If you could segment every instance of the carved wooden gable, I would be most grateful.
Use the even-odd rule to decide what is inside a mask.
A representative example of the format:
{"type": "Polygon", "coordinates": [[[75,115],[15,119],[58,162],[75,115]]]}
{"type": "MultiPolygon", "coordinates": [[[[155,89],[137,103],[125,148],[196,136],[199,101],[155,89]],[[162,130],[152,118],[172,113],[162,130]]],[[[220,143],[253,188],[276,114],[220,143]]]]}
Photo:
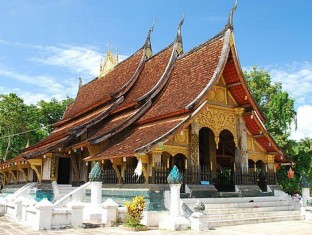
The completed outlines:
{"type": "Polygon", "coordinates": [[[214,86],[212,88],[208,93],[207,98],[208,101],[215,104],[228,105],[233,107],[237,106],[237,105],[234,99],[228,90],[227,90],[225,82],[222,76],[219,80],[218,83],[214,86]]]}

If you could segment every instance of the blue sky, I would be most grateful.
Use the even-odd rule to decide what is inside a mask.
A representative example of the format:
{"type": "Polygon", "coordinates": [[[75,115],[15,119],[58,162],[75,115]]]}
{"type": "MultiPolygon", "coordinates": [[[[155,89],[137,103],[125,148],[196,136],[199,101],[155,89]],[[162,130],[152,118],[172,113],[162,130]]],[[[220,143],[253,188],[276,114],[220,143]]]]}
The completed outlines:
{"type": "MultiPolygon", "coordinates": [[[[24,99],[26,103],[35,103],[41,99],[48,100],[52,97],[63,100],[67,94],[71,97],[75,97],[78,85],[78,76],[82,76],[83,82],[87,82],[94,78],[98,73],[100,61],[105,54],[108,43],[124,58],[137,50],[144,43],[148,29],[156,18],[156,25],[151,38],[154,53],[167,46],[174,39],[178,24],[185,13],[185,20],[182,31],[185,52],[207,40],[221,30],[227,22],[228,14],[235,0],[198,0],[194,1],[162,0],[125,0],[121,1],[91,0],[55,0],[51,1],[29,0],[25,1],[13,0],[0,0],[0,93],[14,92],[24,99]]],[[[273,81],[283,82],[283,87],[296,101],[296,108],[298,112],[298,130],[292,133],[292,138],[299,139],[305,137],[312,137],[312,65],[311,20],[312,1],[308,0],[295,1],[287,0],[239,0],[238,8],[234,16],[235,39],[242,68],[247,69],[254,65],[268,70],[272,77],[273,81]]]]}

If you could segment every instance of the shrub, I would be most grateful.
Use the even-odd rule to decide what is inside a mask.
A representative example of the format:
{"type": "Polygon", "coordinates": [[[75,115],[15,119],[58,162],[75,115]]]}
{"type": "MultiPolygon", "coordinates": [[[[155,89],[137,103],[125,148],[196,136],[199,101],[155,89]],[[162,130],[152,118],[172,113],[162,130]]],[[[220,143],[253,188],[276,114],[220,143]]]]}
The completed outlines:
{"type": "Polygon", "coordinates": [[[138,227],[143,216],[143,212],[145,205],[144,197],[142,196],[135,196],[137,197],[133,198],[131,203],[128,201],[125,202],[125,206],[127,210],[127,217],[126,224],[124,225],[131,227],[138,227]]]}

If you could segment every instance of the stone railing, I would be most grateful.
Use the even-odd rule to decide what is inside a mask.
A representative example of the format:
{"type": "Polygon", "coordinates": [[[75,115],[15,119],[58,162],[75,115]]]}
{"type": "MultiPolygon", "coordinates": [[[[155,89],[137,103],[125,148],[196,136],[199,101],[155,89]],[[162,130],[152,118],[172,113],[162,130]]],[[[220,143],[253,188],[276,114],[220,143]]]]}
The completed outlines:
{"type": "Polygon", "coordinates": [[[74,190],[68,194],[59,199],[55,202],[53,204],[54,208],[57,208],[64,207],[68,204],[73,201],[82,201],[85,196],[85,190],[90,187],[91,183],[89,181],[78,188],[74,190]]]}

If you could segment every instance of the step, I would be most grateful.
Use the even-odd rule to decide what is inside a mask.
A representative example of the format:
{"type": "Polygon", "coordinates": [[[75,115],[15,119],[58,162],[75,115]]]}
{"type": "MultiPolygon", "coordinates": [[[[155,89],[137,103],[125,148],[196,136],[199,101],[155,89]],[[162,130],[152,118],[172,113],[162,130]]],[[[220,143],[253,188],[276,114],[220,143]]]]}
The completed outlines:
{"type": "Polygon", "coordinates": [[[219,203],[217,204],[232,203],[238,203],[254,201],[255,202],[259,202],[278,201],[285,201],[285,199],[280,197],[268,196],[264,196],[266,197],[244,197],[226,198],[188,198],[182,199],[182,201],[188,204],[196,203],[198,199],[199,200],[201,201],[205,204],[212,204],[219,203]]]}
{"type": "Polygon", "coordinates": [[[286,215],[287,216],[266,217],[255,218],[245,219],[224,220],[212,221],[208,221],[208,224],[210,228],[224,226],[228,226],[246,224],[266,223],[270,222],[289,221],[296,220],[300,220],[304,219],[304,217],[300,215],[294,215],[290,216],[286,215]]]}
{"type": "Polygon", "coordinates": [[[267,217],[294,216],[300,215],[300,211],[272,211],[270,212],[263,212],[243,213],[223,214],[211,214],[213,215],[206,214],[205,217],[208,221],[214,221],[229,220],[248,219],[263,218],[267,217]]]}
{"type": "Polygon", "coordinates": [[[103,226],[103,225],[100,220],[83,220],[83,228],[96,228],[102,226],[103,226]]]}
{"type": "MultiPolygon", "coordinates": [[[[263,202],[237,203],[233,203],[215,204],[205,204],[205,208],[208,209],[217,209],[236,208],[257,208],[268,207],[287,206],[291,206],[291,204],[287,201],[280,201],[276,202],[263,202]]],[[[191,210],[195,204],[190,204],[186,203],[191,210]]]]}
{"type": "MultiPolygon", "coordinates": [[[[232,208],[214,209],[206,208],[205,211],[206,214],[225,214],[242,213],[249,213],[260,212],[279,211],[293,211],[294,209],[294,207],[290,205],[291,206],[285,205],[287,206],[278,206],[266,207],[248,208],[232,208]]],[[[191,207],[190,209],[192,209],[191,207]]]]}
{"type": "Polygon", "coordinates": [[[268,202],[255,202],[237,203],[219,204],[208,204],[207,207],[210,208],[251,208],[268,207],[284,206],[288,206],[291,204],[287,201],[279,201],[273,202],[275,201],[272,201],[268,202]]]}

